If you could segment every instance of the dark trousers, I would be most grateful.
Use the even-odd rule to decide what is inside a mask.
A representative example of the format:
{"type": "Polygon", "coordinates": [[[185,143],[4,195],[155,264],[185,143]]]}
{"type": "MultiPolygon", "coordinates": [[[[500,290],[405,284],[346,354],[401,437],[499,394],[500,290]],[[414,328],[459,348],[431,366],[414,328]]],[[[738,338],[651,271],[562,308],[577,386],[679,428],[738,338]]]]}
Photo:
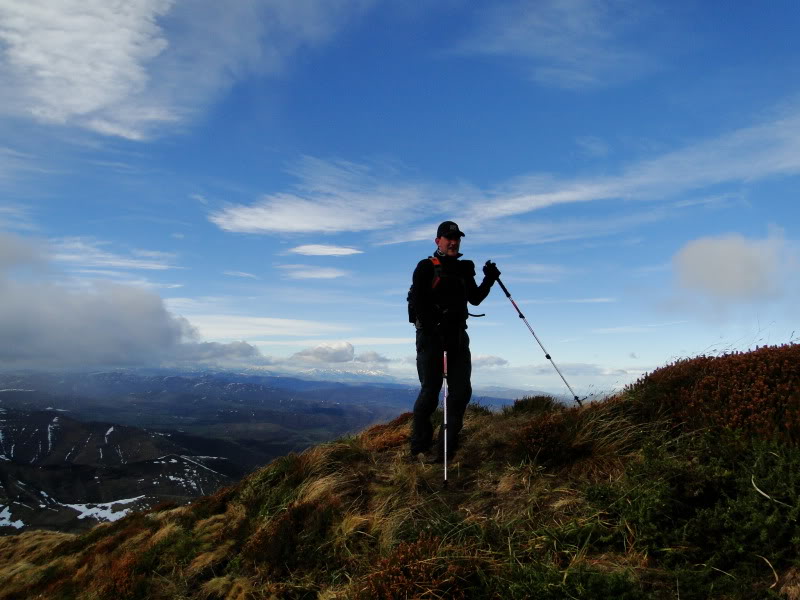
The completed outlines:
{"type": "MultiPolygon", "coordinates": [[[[414,406],[414,412],[410,445],[412,453],[424,452],[431,448],[433,441],[433,428],[431,422],[431,416],[437,408],[440,393],[443,383],[443,344],[439,336],[420,329],[416,333],[417,367],[421,388],[414,406]]],[[[447,405],[448,459],[453,456],[458,447],[458,437],[463,425],[463,417],[472,394],[471,381],[471,355],[469,347],[469,338],[465,329],[448,338],[448,384],[447,405]]],[[[437,452],[443,452],[443,427],[439,433],[437,452]]]]}

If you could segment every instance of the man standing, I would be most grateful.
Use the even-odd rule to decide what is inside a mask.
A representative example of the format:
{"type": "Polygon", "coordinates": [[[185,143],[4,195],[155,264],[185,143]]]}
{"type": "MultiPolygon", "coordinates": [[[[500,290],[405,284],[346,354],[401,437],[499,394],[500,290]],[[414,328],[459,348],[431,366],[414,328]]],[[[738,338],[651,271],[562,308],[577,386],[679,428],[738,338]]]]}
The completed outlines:
{"type": "MultiPolygon", "coordinates": [[[[419,262],[413,274],[413,284],[408,298],[415,313],[417,366],[421,389],[414,406],[410,452],[412,458],[433,448],[433,429],[430,418],[436,408],[443,383],[443,353],[447,350],[448,370],[448,423],[447,450],[448,460],[455,453],[466,407],[471,398],[471,357],[467,332],[468,303],[477,306],[486,298],[493,284],[501,274],[494,263],[489,262],[483,267],[484,279],[479,286],[475,280],[475,264],[471,261],[459,259],[461,238],[465,235],[453,221],[445,221],[439,225],[435,241],[437,248],[433,256],[419,262]]],[[[433,460],[443,461],[443,431],[441,431],[434,452],[433,460]]]]}

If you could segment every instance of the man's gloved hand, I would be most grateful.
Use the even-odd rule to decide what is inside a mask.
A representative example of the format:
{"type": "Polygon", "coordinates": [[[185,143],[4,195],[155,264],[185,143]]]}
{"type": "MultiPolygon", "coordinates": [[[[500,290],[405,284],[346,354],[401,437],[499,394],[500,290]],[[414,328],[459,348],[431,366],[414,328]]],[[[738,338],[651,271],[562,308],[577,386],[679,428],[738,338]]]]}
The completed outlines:
{"type": "Polygon", "coordinates": [[[493,282],[499,279],[501,273],[495,263],[488,259],[483,268],[483,272],[486,278],[487,279],[493,282]]]}

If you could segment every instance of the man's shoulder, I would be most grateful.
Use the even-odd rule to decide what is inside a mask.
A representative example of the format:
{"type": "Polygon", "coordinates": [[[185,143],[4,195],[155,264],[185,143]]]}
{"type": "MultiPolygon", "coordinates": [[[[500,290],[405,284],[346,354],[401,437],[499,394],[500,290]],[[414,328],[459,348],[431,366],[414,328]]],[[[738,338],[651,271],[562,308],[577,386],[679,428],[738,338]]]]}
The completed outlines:
{"type": "Polygon", "coordinates": [[[433,277],[434,267],[432,262],[429,257],[424,259],[423,259],[418,262],[414,271],[414,276],[421,275],[427,275],[428,271],[433,277]]]}
{"type": "Polygon", "coordinates": [[[476,271],[475,270],[475,263],[471,260],[459,260],[459,264],[461,273],[466,276],[475,276],[476,271]]]}

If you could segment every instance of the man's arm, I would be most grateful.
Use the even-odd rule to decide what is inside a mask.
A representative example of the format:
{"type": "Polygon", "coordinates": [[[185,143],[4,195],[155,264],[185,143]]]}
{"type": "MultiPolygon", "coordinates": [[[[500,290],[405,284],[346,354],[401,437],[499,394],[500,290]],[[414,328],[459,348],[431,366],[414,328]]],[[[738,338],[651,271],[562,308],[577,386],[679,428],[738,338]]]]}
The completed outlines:
{"type": "Polygon", "coordinates": [[[476,284],[475,277],[476,273],[475,266],[473,261],[466,260],[461,262],[463,270],[463,275],[466,288],[468,302],[475,306],[479,305],[488,295],[495,279],[486,276],[480,285],[476,284]]]}

